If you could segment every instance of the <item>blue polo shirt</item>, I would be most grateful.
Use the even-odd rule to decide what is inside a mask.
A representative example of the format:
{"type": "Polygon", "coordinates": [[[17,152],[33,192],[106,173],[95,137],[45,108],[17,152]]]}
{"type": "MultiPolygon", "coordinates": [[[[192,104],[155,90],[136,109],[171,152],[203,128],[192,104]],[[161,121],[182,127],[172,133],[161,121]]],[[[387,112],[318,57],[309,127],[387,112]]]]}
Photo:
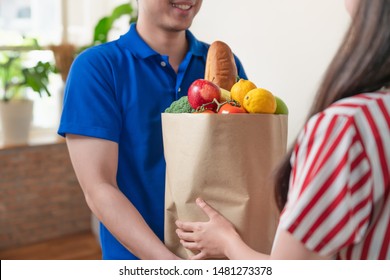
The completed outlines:
{"type": "MultiPolygon", "coordinates": [[[[87,49],[77,57],[72,66],[66,83],[63,110],[58,133],[64,137],[67,133],[94,137],[116,142],[119,148],[117,182],[119,188],[138,210],[150,227],[160,239],[164,241],[164,202],[165,180],[165,163],[163,153],[161,114],[172,102],[187,94],[190,84],[196,79],[204,77],[206,58],[209,45],[199,41],[188,30],[186,34],[189,45],[189,49],[176,74],[170,65],[167,56],[158,53],[149,47],[137,33],[134,23],[128,32],[115,41],[87,49]]],[[[120,244],[102,223],[99,230],[103,255],[103,259],[138,259],[120,244]]],[[[240,77],[247,78],[241,65],[237,58],[238,69],[240,77]]]]}

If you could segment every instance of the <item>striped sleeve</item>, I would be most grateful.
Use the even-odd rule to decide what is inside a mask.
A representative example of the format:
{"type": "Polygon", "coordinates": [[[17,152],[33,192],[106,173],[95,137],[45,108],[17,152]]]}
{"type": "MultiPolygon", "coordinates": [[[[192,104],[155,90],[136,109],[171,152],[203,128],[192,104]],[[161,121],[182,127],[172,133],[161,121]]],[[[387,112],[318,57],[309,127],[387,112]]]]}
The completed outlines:
{"type": "Polygon", "coordinates": [[[328,256],[335,254],[344,248],[361,241],[367,230],[372,209],[373,182],[370,164],[360,136],[352,117],[321,113],[311,118],[299,137],[291,159],[292,167],[288,200],[280,220],[280,227],[289,232],[308,249],[328,256]]]}

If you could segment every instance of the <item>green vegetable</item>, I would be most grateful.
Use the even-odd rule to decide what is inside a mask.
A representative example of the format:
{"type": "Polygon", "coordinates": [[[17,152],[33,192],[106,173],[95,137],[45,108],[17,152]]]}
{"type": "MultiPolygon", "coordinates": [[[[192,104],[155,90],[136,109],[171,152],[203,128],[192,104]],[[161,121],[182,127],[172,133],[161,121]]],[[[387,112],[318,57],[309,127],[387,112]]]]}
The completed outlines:
{"type": "Polygon", "coordinates": [[[172,103],[165,111],[165,113],[191,113],[195,111],[190,105],[188,101],[188,97],[186,96],[184,96],[179,99],[173,102],[172,103]]]}

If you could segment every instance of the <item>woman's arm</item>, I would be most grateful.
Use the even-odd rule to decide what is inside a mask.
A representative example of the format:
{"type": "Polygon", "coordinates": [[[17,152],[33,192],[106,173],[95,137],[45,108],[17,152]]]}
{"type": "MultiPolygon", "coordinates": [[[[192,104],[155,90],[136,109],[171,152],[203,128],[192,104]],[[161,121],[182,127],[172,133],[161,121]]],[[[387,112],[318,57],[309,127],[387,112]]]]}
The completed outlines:
{"type": "Polygon", "coordinates": [[[218,258],[226,256],[227,258],[240,260],[245,259],[331,259],[328,257],[324,257],[305,248],[303,244],[297,240],[289,233],[283,229],[279,229],[278,233],[275,239],[271,255],[267,255],[256,251],[250,248],[240,237],[232,224],[214,209],[201,199],[197,199],[198,206],[206,213],[209,218],[209,222],[188,222],[176,221],[178,227],[177,232],[183,246],[188,249],[196,253],[191,259],[218,258]]]}
{"type": "Polygon", "coordinates": [[[66,138],[71,160],[88,205],[92,211],[97,217],[126,248],[138,257],[142,259],[175,259],[179,258],[169,251],[149,227],[132,203],[128,200],[118,188],[116,180],[118,157],[118,148],[117,143],[110,141],[89,137],[67,134],[66,138]]]}

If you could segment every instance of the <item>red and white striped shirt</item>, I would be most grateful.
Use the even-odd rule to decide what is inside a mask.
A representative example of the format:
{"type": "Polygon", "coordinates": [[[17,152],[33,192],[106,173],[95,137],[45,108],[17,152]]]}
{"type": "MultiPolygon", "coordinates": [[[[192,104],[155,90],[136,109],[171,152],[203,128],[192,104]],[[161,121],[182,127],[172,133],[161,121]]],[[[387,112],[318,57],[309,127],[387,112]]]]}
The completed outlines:
{"type": "Polygon", "coordinates": [[[338,101],[322,112],[317,114],[310,119],[300,134],[291,159],[292,169],[287,203],[280,219],[280,227],[289,232],[309,249],[323,255],[332,255],[339,259],[390,259],[390,115],[390,92],[378,92],[362,94],[338,101]]]}

